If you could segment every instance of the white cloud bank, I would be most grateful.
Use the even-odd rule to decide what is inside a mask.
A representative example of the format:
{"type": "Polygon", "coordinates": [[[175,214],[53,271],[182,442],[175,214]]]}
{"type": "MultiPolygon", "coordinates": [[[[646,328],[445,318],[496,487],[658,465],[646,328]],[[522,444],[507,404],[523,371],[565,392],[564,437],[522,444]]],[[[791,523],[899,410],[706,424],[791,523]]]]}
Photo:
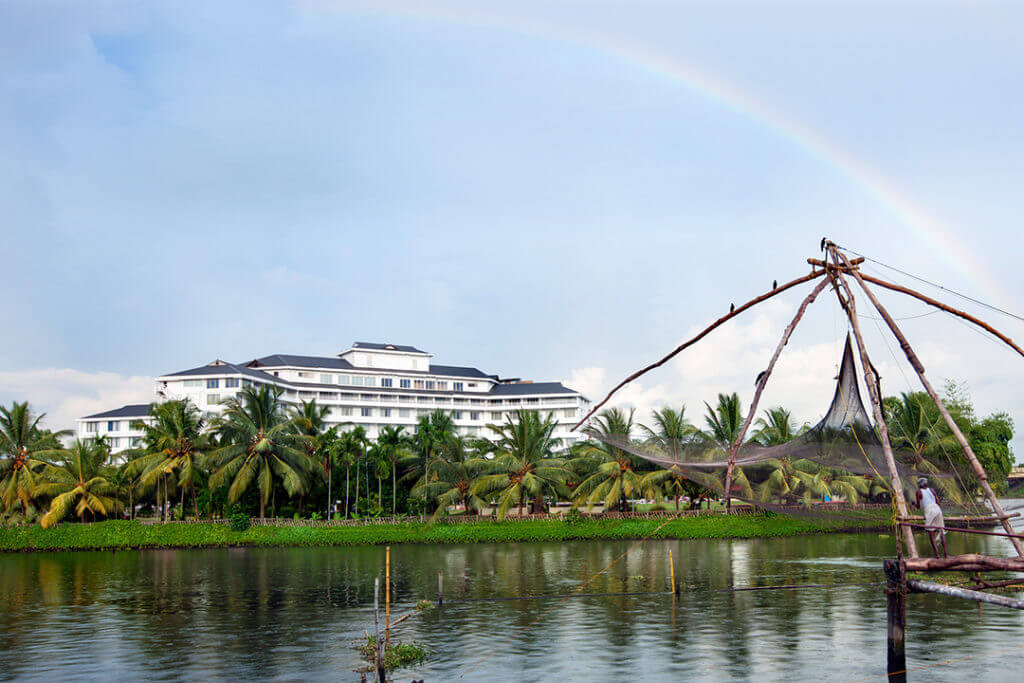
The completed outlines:
{"type": "Polygon", "coordinates": [[[0,403],[8,406],[14,401],[28,401],[35,411],[47,413],[42,424],[51,429],[77,429],[76,418],[134,403],[147,403],[154,399],[154,381],[152,377],[138,376],[126,376],[111,372],[85,372],[67,368],[47,368],[26,370],[0,371],[0,403]]]}

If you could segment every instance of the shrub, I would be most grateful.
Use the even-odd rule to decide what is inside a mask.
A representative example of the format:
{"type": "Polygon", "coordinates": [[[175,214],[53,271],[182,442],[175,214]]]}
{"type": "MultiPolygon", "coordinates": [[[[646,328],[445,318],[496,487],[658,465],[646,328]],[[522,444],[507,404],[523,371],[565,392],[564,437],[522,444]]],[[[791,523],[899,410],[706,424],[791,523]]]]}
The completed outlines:
{"type": "Polygon", "coordinates": [[[573,526],[577,526],[586,521],[586,517],[576,508],[571,508],[563,514],[563,522],[568,525],[573,526]]]}
{"type": "Polygon", "coordinates": [[[232,531],[239,532],[244,532],[250,527],[250,519],[245,513],[235,513],[230,516],[229,521],[229,525],[232,531]]]}

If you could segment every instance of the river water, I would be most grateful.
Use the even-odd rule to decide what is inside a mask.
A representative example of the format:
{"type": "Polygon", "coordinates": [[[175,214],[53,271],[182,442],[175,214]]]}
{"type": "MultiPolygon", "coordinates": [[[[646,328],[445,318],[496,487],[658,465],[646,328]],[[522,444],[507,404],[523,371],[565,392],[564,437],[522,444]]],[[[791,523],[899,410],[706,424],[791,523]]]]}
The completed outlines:
{"type": "MultiPolygon", "coordinates": [[[[395,589],[394,617],[409,612],[420,598],[437,598],[437,571],[444,571],[446,605],[411,618],[394,633],[397,638],[426,645],[433,653],[425,663],[396,673],[395,680],[584,681],[669,680],[885,680],[885,601],[881,585],[855,585],[880,581],[882,561],[893,553],[893,538],[877,534],[846,534],[778,539],[645,542],[583,590],[588,595],[559,600],[542,597],[568,593],[631,546],[630,542],[596,542],[392,547],[392,570],[395,589]],[[829,588],[737,592],[734,588],[808,583],[837,585],[829,588]],[[671,549],[684,590],[675,601],[666,591],[671,549]],[[492,599],[535,596],[532,600],[492,599]]],[[[283,679],[358,680],[359,657],[352,643],[373,625],[373,580],[384,573],[384,547],[367,548],[255,549],[0,555],[0,678],[35,679],[283,679]]],[[[1024,640],[1022,612],[930,595],[913,595],[908,600],[907,667],[930,666],[911,679],[1001,681],[1019,677],[1018,647],[1024,640]]],[[[998,538],[950,536],[950,551],[1010,555],[1008,544],[998,538]]]]}

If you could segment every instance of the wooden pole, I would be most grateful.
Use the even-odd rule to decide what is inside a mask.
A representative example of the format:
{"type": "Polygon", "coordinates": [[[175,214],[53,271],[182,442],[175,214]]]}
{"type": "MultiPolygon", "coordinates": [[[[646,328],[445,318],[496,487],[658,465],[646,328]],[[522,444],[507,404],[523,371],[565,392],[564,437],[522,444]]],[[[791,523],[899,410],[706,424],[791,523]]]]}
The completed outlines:
{"type": "Polygon", "coordinates": [[[1024,356],[1024,350],[1010,338],[981,320],[965,312],[947,305],[912,289],[891,283],[881,279],[873,277],[865,273],[860,274],[862,279],[888,289],[911,296],[942,310],[977,325],[1002,341],[1012,348],[1019,354],[1024,356]]]}
{"type": "MultiPolygon", "coordinates": [[[[926,376],[924,368],[913,349],[895,321],[867,285],[860,273],[854,268],[850,267],[847,258],[833,246],[832,252],[843,260],[851,273],[898,340],[905,355],[917,374],[923,386],[938,408],[944,420],[957,440],[964,454],[980,482],[981,487],[995,514],[1001,517],[1005,514],[1003,509],[991,488],[986,473],[959,427],[926,376]]],[[[1019,557],[1024,557],[1024,547],[1018,539],[1011,536],[1010,539],[1019,557]]],[[[1002,519],[1001,523],[1008,534],[1014,534],[1014,530],[1008,519],[1002,519]]]]}
{"type": "Polygon", "coordinates": [[[731,509],[731,493],[732,479],[737,453],[755,416],[762,393],[781,353],[808,307],[829,283],[828,279],[823,279],[808,295],[799,306],[793,319],[785,329],[783,335],[772,356],[767,368],[759,377],[754,395],[747,416],[737,437],[731,446],[725,480],[725,502],[727,511],[731,509]]]}
{"type": "Polygon", "coordinates": [[[386,606],[386,614],[385,625],[386,629],[385,646],[389,645],[390,629],[390,603],[391,593],[390,588],[391,584],[390,579],[390,546],[386,546],[386,575],[385,584],[386,606]]]}
{"type": "Polygon", "coordinates": [[[900,563],[895,560],[886,560],[883,565],[886,578],[887,616],[887,669],[889,676],[889,680],[900,681],[906,681],[905,629],[906,625],[906,580],[900,563]]]}
{"type": "Polygon", "coordinates": [[[927,592],[976,601],[980,603],[988,603],[1020,610],[1024,610],[1024,600],[1019,600],[1003,596],[986,593],[978,591],[921,580],[907,580],[907,587],[916,592],[927,592]]]}
{"type": "Polygon", "coordinates": [[[386,673],[384,665],[384,658],[382,654],[383,645],[380,637],[379,620],[379,608],[380,578],[375,576],[374,591],[374,610],[375,632],[375,664],[378,680],[382,682],[386,681],[386,673]]]}
{"type": "Polygon", "coordinates": [[[940,558],[909,558],[904,560],[905,570],[909,572],[932,571],[1012,571],[1019,572],[1024,571],[1024,558],[1016,557],[994,557],[972,553],[963,555],[940,558]]]}
{"type": "Polygon", "coordinates": [[[438,607],[442,607],[444,599],[443,578],[443,571],[438,571],[438,607]]]}
{"type": "MultiPolygon", "coordinates": [[[[889,472],[893,496],[896,503],[899,521],[904,521],[909,515],[901,480],[897,469],[881,404],[877,380],[861,333],[852,290],[840,272],[830,273],[834,281],[841,285],[847,296],[845,300],[837,287],[836,293],[850,321],[856,341],[878,431],[889,472]]],[[[919,557],[912,529],[905,526],[902,527],[904,542],[909,556],[913,558],[919,557]]]]}
{"type": "Polygon", "coordinates": [[[573,426],[572,431],[577,429],[609,400],[619,389],[652,370],[663,365],[669,360],[690,346],[727,321],[755,305],[760,303],[795,286],[814,279],[825,274],[826,270],[816,270],[809,274],[778,286],[772,290],[730,311],[730,313],[716,320],[695,336],[685,342],[659,360],[635,372],[623,380],[617,385],[577,423],[573,426]]]}
{"type": "Polygon", "coordinates": [[[673,554],[671,549],[669,549],[669,558],[670,578],[671,588],[673,595],[678,594],[678,589],[677,584],[675,578],[674,565],[673,554]]]}

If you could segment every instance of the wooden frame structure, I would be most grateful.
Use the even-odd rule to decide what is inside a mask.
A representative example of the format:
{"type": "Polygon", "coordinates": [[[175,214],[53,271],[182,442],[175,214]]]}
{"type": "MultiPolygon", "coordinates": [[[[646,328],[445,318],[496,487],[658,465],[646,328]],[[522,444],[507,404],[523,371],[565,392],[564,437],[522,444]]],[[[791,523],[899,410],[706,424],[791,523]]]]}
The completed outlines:
{"type": "MultiPolygon", "coordinates": [[[[1024,350],[1006,335],[971,315],[908,288],[862,273],[859,268],[864,258],[849,258],[839,246],[824,238],[820,245],[825,257],[807,259],[812,268],[811,273],[779,286],[730,311],[659,360],[633,373],[617,385],[576,424],[574,429],[579,428],[621,388],[648,372],[662,365],[727,321],[769,298],[800,284],[822,278],[798,308],[793,319],[785,329],[766,370],[758,376],[754,397],[737,438],[731,445],[725,479],[724,499],[729,507],[733,471],[738,451],[755,416],[762,393],[781,353],[808,307],[827,286],[831,286],[851,326],[862,368],[897,510],[896,519],[900,532],[897,542],[897,559],[885,561],[888,626],[888,669],[891,678],[905,678],[905,657],[906,595],[916,592],[930,592],[1024,610],[1024,601],[986,593],[981,590],[1022,584],[1024,580],[987,582],[976,578],[976,590],[906,578],[908,572],[969,571],[1024,571],[1024,535],[1015,533],[1007,515],[990,487],[986,473],[967,440],[926,375],[924,366],[897,323],[874,294],[868,283],[912,297],[978,326],[1024,356],[1024,350]],[[998,558],[974,554],[944,558],[920,558],[913,534],[913,528],[923,526],[910,514],[893,453],[883,412],[879,378],[870,359],[860,328],[853,285],[856,284],[881,317],[896,339],[927,393],[935,404],[979,482],[979,486],[1005,533],[987,533],[1009,539],[1018,556],[1013,558],[998,558]]],[[[973,530],[944,527],[946,531],[972,532],[973,530]]]]}

